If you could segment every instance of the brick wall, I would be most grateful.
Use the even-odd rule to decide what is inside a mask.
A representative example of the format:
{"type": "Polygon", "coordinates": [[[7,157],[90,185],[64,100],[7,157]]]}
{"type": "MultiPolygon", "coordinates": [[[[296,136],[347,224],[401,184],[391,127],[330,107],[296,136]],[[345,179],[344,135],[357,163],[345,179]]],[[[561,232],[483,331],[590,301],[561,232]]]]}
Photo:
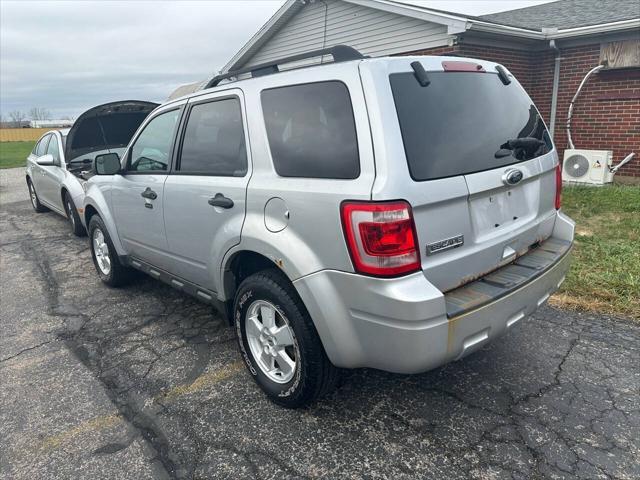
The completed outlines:
{"type": "MultiPolygon", "coordinates": [[[[575,105],[572,123],[572,138],[576,148],[614,150],[614,165],[631,152],[636,152],[636,158],[621,169],[617,175],[640,177],[640,68],[601,72],[592,76],[585,85],[575,105]]],[[[444,55],[451,53],[498,62],[506,66],[518,79],[533,99],[548,125],[550,118],[555,53],[549,49],[538,51],[527,51],[462,43],[454,46],[420,51],[410,54],[444,55]]],[[[565,129],[566,118],[570,101],[584,75],[599,62],[600,44],[562,49],[558,102],[554,140],[561,159],[567,144],[565,129]]]]}
{"type": "MultiPolygon", "coordinates": [[[[575,104],[572,122],[572,137],[575,148],[592,149],[611,149],[614,153],[614,165],[631,152],[636,152],[636,158],[621,169],[617,175],[640,176],[640,69],[636,69],[602,71],[590,77],[575,104]]],[[[600,48],[599,44],[561,50],[561,65],[557,117],[555,139],[556,144],[561,148],[566,148],[567,140],[564,127],[570,101],[584,76],[589,70],[598,64],[600,48]]]]}

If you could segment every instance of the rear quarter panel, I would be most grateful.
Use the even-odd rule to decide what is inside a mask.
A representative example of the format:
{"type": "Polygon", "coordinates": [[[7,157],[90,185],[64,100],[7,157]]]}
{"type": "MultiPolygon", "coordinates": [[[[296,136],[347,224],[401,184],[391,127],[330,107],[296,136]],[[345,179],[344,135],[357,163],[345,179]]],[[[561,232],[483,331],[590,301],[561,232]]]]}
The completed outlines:
{"type": "Polygon", "coordinates": [[[340,205],[345,199],[369,200],[375,173],[372,144],[366,106],[356,62],[345,62],[316,69],[313,76],[309,75],[309,68],[264,77],[259,81],[255,80],[241,86],[245,94],[247,111],[254,113],[248,117],[253,169],[247,192],[247,211],[240,244],[228,252],[223,267],[235,253],[245,250],[255,251],[269,258],[277,264],[292,281],[326,268],[353,272],[352,265],[343,235],[340,216],[340,205]],[[360,164],[360,176],[352,180],[308,178],[287,178],[279,176],[274,169],[263,117],[260,94],[262,90],[275,87],[335,80],[343,82],[348,88],[354,113],[360,164]],[[266,222],[285,222],[286,227],[279,231],[267,229],[266,222]],[[270,199],[275,199],[276,209],[266,208],[270,199]]]}

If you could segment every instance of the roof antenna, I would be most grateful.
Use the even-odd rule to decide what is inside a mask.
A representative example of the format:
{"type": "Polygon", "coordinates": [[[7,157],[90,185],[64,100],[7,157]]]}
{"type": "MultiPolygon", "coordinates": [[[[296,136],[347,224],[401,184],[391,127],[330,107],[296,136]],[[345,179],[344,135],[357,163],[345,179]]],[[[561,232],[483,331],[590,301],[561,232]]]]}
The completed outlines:
{"type": "MultiPolygon", "coordinates": [[[[322,49],[324,50],[326,47],[327,27],[328,13],[328,6],[325,0],[321,0],[321,1],[324,5],[325,9],[324,18],[324,23],[323,36],[322,49]]],[[[321,56],[320,63],[320,64],[324,64],[323,63],[324,56],[321,56]]]]}

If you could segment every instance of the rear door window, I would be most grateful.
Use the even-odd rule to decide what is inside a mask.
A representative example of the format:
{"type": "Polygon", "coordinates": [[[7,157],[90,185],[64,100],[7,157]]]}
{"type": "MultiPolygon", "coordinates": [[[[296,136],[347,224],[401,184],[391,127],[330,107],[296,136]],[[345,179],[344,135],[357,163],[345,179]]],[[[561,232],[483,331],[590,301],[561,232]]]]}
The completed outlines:
{"type": "Polygon", "coordinates": [[[428,72],[430,84],[423,88],[412,73],[390,74],[390,82],[403,140],[406,157],[412,178],[418,181],[468,174],[500,167],[534,158],[551,151],[552,143],[539,113],[529,97],[515,81],[505,86],[494,73],[445,72],[428,72]]]}
{"type": "Polygon", "coordinates": [[[360,169],[354,115],[348,89],[341,81],[329,81],[268,89],[262,92],[261,98],[266,128],[271,154],[276,172],[283,177],[331,178],[338,179],[353,179],[359,177],[360,169]]]}
{"type": "Polygon", "coordinates": [[[221,176],[244,176],[247,171],[247,160],[243,125],[239,100],[235,98],[227,98],[204,103],[196,104],[191,107],[183,139],[178,170],[185,173],[221,176]]]}

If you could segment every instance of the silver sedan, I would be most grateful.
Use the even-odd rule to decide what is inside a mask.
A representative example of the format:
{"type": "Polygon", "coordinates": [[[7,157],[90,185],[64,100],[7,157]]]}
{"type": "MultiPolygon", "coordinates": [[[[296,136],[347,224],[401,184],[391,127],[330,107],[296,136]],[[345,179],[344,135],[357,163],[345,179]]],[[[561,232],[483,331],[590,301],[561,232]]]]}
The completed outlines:
{"type": "Polygon", "coordinates": [[[93,164],[97,155],[108,153],[121,154],[138,127],[157,104],[143,101],[120,101],[97,106],[83,113],[70,129],[54,130],[45,133],[38,141],[27,159],[26,179],[32,204],[36,212],[53,211],[68,218],[72,232],[76,235],[83,237],[86,233],[81,219],[84,194],[83,183],[93,175],[93,164]]]}

